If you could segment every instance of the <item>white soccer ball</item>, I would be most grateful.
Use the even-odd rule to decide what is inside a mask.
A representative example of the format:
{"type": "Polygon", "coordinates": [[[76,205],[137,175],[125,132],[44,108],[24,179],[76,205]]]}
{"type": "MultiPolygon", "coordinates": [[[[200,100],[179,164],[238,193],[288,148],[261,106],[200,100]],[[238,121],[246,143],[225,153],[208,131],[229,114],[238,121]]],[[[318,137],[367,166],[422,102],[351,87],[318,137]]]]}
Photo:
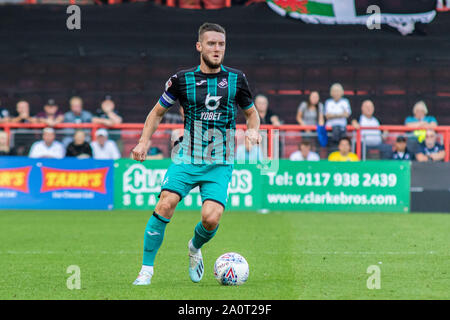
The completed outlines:
{"type": "Polygon", "coordinates": [[[247,262],[244,257],[237,253],[230,252],[222,255],[216,260],[214,267],[214,275],[216,279],[220,284],[225,285],[240,285],[246,282],[248,278],[249,274],[249,267],[247,262]]]}

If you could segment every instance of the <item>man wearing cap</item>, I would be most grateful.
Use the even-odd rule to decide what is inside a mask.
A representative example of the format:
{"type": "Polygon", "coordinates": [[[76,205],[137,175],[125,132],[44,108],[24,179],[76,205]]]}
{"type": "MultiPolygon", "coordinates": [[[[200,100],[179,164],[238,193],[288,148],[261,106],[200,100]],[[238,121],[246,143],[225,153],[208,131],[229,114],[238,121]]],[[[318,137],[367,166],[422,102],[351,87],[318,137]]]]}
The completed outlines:
{"type": "Polygon", "coordinates": [[[59,142],[55,140],[55,132],[53,128],[48,127],[43,130],[43,139],[34,143],[31,148],[29,155],[30,158],[52,158],[59,159],[63,158],[65,154],[65,150],[63,145],[59,142]]]}
{"type": "Polygon", "coordinates": [[[94,159],[107,159],[111,160],[120,159],[121,155],[117,146],[115,142],[111,140],[108,140],[108,133],[106,129],[101,128],[97,130],[95,135],[96,137],[96,141],[91,142],[91,146],[94,159]]]}
{"type": "Polygon", "coordinates": [[[413,160],[414,158],[413,154],[410,153],[407,148],[407,141],[406,137],[402,136],[398,136],[396,140],[396,141],[393,154],[392,153],[391,159],[396,160],[413,160]]]}
{"type": "Polygon", "coordinates": [[[44,106],[44,111],[40,112],[36,115],[37,121],[40,123],[44,123],[51,127],[64,121],[64,114],[60,111],[58,109],[58,105],[56,104],[54,99],[49,99],[45,105],[44,106]]]}

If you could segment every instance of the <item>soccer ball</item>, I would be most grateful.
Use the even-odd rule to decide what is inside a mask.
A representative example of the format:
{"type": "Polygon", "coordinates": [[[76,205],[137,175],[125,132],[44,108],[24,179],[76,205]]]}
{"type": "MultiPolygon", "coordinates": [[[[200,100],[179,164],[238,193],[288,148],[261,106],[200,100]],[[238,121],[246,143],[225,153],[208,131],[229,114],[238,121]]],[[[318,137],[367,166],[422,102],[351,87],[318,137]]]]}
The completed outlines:
{"type": "Polygon", "coordinates": [[[249,267],[247,262],[244,257],[237,253],[230,252],[222,255],[216,260],[214,267],[214,275],[216,279],[220,284],[225,285],[240,285],[246,282],[248,278],[249,274],[249,267]]]}

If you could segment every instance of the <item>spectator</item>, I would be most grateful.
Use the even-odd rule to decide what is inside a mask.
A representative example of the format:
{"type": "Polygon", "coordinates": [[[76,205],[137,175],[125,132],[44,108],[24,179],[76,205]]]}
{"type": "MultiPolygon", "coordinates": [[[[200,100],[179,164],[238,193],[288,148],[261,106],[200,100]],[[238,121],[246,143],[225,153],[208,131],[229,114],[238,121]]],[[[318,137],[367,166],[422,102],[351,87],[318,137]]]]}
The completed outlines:
{"type": "Polygon", "coordinates": [[[427,129],[426,132],[425,140],[420,146],[419,151],[416,155],[416,159],[421,162],[434,161],[443,161],[446,155],[445,150],[443,145],[437,143],[437,139],[436,132],[431,129],[427,129]]]}
{"type": "Polygon", "coordinates": [[[54,99],[49,99],[47,103],[44,106],[44,111],[41,112],[36,115],[37,121],[39,123],[44,123],[51,127],[64,121],[64,114],[60,111],[58,109],[58,105],[56,104],[54,99]]]}
{"type": "Polygon", "coordinates": [[[265,96],[260,94],[255,97],[254,103],[259,115],[261,120],[261,124],[269,124],[277,126],[281,125],[281,123],[279,117],[275,114],[268,108],[269,104],[268,98],[265,96]]]}
{"type": "Polygon", "coordinates": [[[330,96],[332,97],[325,102],[324,112],[326,120],[326,126],[330,126],[332,130],[333,141],[336,142],[340,141],[340,138],[345,136],[347,123],[347,119],[351,114],[351,108],[348,99],[344,98],[344,90],[341,84],[336,83],[331,86],[330,91],[330,96]]]}
{"type": "Polygon", "coordinates": [[[419,128],[430,129],[435,128],[438,124],[436,118],[433,116],[428,116],[428,109],[424,101],[419,101],[414,105],[413,110],[413,116],[408,116],[405,120],[405,125],[409,127],[415,127],[419,128]]]}
{"type": "Polygon", "coordinates": [[[416,151],[421,147],[417,144],[425,141],[426,129],[431,129],[435,128],[438,124],[436,118],[432,116],[428,116],[428,109],[424,101],[419,101],[414,105],[413,110],[413,116],[408,116],[405,120],[405,125],[409,127],[424,129],[424,130],[415,130],[413,133],[417,139],[414,139],[415,144],[412,148],[416,151]]]}
{"type": "Polygon", "coordinates": [[[319,161],[320,159],[319,155],[316,153],[311,151],[311,143],[312,142],[303,140],[299,145],[299,150],[296,151],[291,154],[289,159],[292,161],[305,161],[303,160],[310,161],[319,161]]]}
{"type": "MultiPolygon", "coordinates": [[[[379,127],[380,124],[377,118],[373,116],[375,110],[373,102],[370,100],[365,100],[361,106],[361,111],[362,113],[360,117],[359,122],[355,119],[352,121],[352,125],[357,129],[361,127],[379,127]]],[[[381,131],[377,129],[366,129],[361,131],[361,137],[363,142],[369,147],[378,147],[382,142],[382,138],[381,131]]]]}
{"type": "Polygon", "coordinates": [[[344,137],[339,140],[338,149],[338,151],[333,152],[329,155],[328,160],[331,161],[359,161],[359,159],[357,155],[351,152],[351,142],[349,138],[345,137],[344,137]]]}
{"type": "Polygon", "coordinates": [[[94,159],[108,159],[115,160],[121,157],[119,150],[115,142],[111,140],[108,140],[108,132],[102,128],[97,130],[95,135],[97,140],[91,143],[92,150],[94,159]]]}
{"type": "MultiPolygon", "coordinates": [[[[84,123],[88,123],[92,122],[92,114],[88,111],[83,110],[83,100],[77,96],[73,96],[69,102],[70,106],[70,110],[64,114],[64,123],[73,123],[77,124],[84,123]]],[[[65,129],[64,132],[66,135],[63,142],[66,147],[72,141],[75,130],[73,129],[65,129]]],[[[88,135],[86,137],[89,141],[89,137],[88,135]]],[[[85,130],[86,134],[89,132],[85,130]]]]}
{"type": "Polygon", "coordinates": [[[391,159],[396,160],[413,160],[413,155],[408,151],[407,146],[407,141],[406,137],[402,136],[398,136],[396,140],[393,153],[391,159]]]}
{"type": "Polygon", "coordinates": [[[66,157],[75,157],[79,159],[83,159],[92,157],[92,149],[90,145],[86,140],[86,135],[84,131],[82,130],[77,130],[74,135],[73,140],[68,146],[66,150],[66,157]]]}
{"type": "Polygon", "coordinates": [[[10,116],[9,112],[6,108],[2,108],[1,105],[1,100],[0,103],[0,123],[10,122],[10,116]]]}
{"type": "Polygon", "coordinates": [[[92,120],[92,114],[88,111],[83,110],[83,100],[79,97],[75,96],[70,99],[70,111],[69,111],[64,114],[64,122],[69,123],[90,123],[92,120]]]}
{"type": "Polygon", "coordinates": [[[30,158],[53,158],[60,159],[64,157],[65,151],[63,145],[59,142],[55,140],[55,132],[53,128],[48,127],[43,130],[42,140],[35,142],[32,146],[29,155],[30,158]]]}
{"type": "Polygon", "coordinates": [[[16,155],[15,149],[11,147],[10,146],[9,142],[8,135],[6,132],[2,131],[0,131],[0,156],[5,156],[16,155]]]}
{"type": "Polygon", "coordinates": [[[101,108],[97,110],[96,115],[96,116],[92,118],[92,122],[94,123],[101,124],[107,126],[111,126],[122,123],[122,117],[117,114],[114,110],[115,108],[115,104],[113,100],[112,100],[110,96],[106,96],[104,101],[101,104],[101,108]]]}
{"type": "Polygon", "coordinates": [[[30,115],[30,107],[28,102],[24,100],[22,100],[16,103],[16,114],[11,120],[11,122],[16,123],[35,123],[36,119],[30,115]]]}
{"type": "Polygon", "coordinates": [[[308,101],[304,101],[298,106],[296,120],[301,125],[324,125],[324,115],[323,113],[324,109],[323,105],[320,101],[320,97],[318,91],[312,91],[309,96],[308,101]]]}

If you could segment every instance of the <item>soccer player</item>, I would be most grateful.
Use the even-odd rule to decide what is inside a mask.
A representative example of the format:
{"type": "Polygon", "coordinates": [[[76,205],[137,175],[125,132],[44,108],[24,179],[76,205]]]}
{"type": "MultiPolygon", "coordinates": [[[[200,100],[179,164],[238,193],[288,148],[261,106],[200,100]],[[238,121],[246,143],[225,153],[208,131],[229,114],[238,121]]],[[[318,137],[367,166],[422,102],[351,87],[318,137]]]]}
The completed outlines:
{"type": "Polygon", "coordinates": [[[218,229],[219,222],[227,202],[227,190],[233,168],[235,122],[237,105],[243,110],[247,125],[247,136],[251,144],[260,143],[261,137],[259,131],[260,119],[254,106],[251,93],[245,75],[240,71],[222,65],[226,44],[226,36],[224,28],[217,24],[205,23],[199,28],[196,49],[200,54],[200,65],[187,70],[179,71],[166,82],[164,93],[147,116],[139,142],[132,152],[133,159],[143,162],[146,157],[151,137],[167,110],[178,100],[183,109],[185,117],[183,138],[172,153],[172,161],[163,180],[159,200],[147,224],[144,235],[143,267],[133,285],[149,285],[154,272],[153,267],[156,254],[162,243],[166,226],[169,222],[179,201],[194,187],[199,186],[202,199],[201,220],[195,227],[193,238],[188,242],[189,258],[189,276],[193,282],[199,282],[205,273],[201,249],[203,245],[213,238],[218,229]]]}

